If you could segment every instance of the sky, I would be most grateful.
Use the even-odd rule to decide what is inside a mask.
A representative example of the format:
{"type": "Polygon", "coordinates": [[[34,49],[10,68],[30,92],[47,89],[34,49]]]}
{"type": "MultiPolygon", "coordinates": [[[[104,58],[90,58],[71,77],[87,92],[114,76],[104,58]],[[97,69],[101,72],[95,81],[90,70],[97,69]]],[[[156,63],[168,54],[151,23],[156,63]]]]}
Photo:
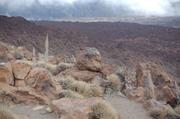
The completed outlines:
{"type": "Polygon", "coordinates": [[[22,16],[31,19],[52,19],[67,18],[71,18],[76,17],[74,18],[85,17],[103,17],[136,16],[179,16],[180,14],[180,0],[0,0],[0,14],[2,15],[13,16],[22,16]]]}

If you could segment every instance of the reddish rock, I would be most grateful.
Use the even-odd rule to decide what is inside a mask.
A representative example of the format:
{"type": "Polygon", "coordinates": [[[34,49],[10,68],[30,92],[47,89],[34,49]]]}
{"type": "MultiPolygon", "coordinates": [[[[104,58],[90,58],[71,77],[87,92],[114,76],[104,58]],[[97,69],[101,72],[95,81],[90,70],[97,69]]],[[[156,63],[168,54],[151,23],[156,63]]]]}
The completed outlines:
{"type": "Polygon", "coordinates": [[[6,83],[10,85],[14,85],[15,82],[14,81],[13,73],[12,72],[12,68],[10,63],[1,63],[0,66],[0,82],[2,82],[6,83]]]}
{"type": "Polygon", "coordinates": [[[179,99],[179,97],[180,91],[176,81],[172,76],[165,71],[162,67],[152,63],[142,63],[138,65],[136,72],[137,83],[137,87],[144,87],[146,90],[145,94],[147,99],[155,98],[158,100],[165,101],[172,106],[175,106],[177,103],[179,99]]]}
{"type": "Polygon", "coordinates": [[[35,68],[33,69],[32,69],[28,75],[25,80],[26,84],[27,85],[28,85],[34,89],[40,94],[47,96],[51,99],[56,99],[57,94],[58,94],[56,85],[52,79],[52,77],[49,71],[43,68],[35,68]]]}
{"type": "Polygon", "coordinates": [[[100,71],[104,74],[103,75],[107,76],[112,74],[113,73],[113,69],[112,65],[107,64],[103,64],[102,69],[102,71],[100,71]]]}
{"type": "Polygon", "coordinates": [[[60,119],[89,119],[89,114],[92,112],[91,107],[91,106],[96,104],[101,101],[97,98],[81,99],[71,99],[63,98],[63,99],[52,101],[52,102],[51,106],[54,111],[59,115],[60,119]]]}
{"type": "Polygon", "coordinates": [[[163,119],[169,114],[175,114],[175,112],[171,106],[166,104],[166,103],[155,101],[157,100],[152,99],[150,100],[149,100],[144,103],[144,107],[149,110],[151,116],[158,119],[163,119]]]}
{"type": "Polygon", "coordinates": [[[82,50],[77,54],[76,58],[77,60],[77,65],[80,70],[84,70],[97,71],[101,71],[102,69],[101,55],[97,49],[95,48],[86,48],[82,50]]]}
{"type": "Polygon", "coordinates": [[[28,61],[24,61],[18,60],[12,63],[14,77],[17,79],[19,79],[24,80],[26,76],[27,76],[30,71],[32,67],[30,63],[28,61]]]}
{"type": "Polygon", "coordinates": [[[165,88],[164,86],[162,90],[163,92],[163,97],[165,98],[163,98],[166,102],[171,103],[172,102],[173,103],[176,99],[176,95],[172,90],[172,89],[167,86],[165,86],[165,88]]]}
{"type": "Polygon", "coordinates": [[[130,99],[133,100],[140,101],[140,102],[144,101],[145,95],[145,89],[143,87],[139,87],[136,89],[127,89],[124,91],[126,96],[130,99]]]}
{"type": "Polygon", "coordinates": [[[70,76],[69,75],[76,79],[77,80],[79,80],[87,82],[90,82],[97,76],[101,74],[95,72],[91,72],[87,70],[80,70],[73,68],[75,69],[71,69],[64,71],[66,72],[62,72],[63,76],[64,75],[70,76]]]}
{"type": "Polygon", "coordinates": [[[15,80],[15,86],[18,87],[25,87],[26,85],[25,80],[15,80]]]}
{"type": "Polygon", "coordinates": [[[18,88],[11,86],[7,85],[9,84],[4,84],[0,83],[0,101],[5,101],[11,103],[20,104],[18,103],[33,104],[49,104],[49,99],[47,97],[40,95],[34,90],[30,88],[26,87],[21,87],[23,88],[18,87],[18,88]]]}

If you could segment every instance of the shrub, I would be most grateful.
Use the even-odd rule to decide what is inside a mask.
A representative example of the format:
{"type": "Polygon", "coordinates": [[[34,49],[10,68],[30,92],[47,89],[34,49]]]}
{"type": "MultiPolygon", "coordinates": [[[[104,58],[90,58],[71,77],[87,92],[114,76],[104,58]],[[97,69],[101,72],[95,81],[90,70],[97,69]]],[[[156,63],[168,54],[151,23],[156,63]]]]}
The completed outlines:
{"type": "Polygon", "coordinates": [[[122,84],[119,78],[116,74],[112,74],[109,76],[107,76],[107,80],[109,81],[109,86],[107,87],[113,90],[113,91],[117,91],[121,90],[122,86],[122,84]]]}
{"type": "Polygon", "coordinates": [[[0,107],[0,119],[15,119],[15,118],[12,112],[9,111],[6,106],[5,106],[1,104],[0,107]]]}
{"type": "Polygon", "coordinates": [[[174,109],[177,114],[180,114],[180,105],[179,105],[174,108],[176,109],[174,109]]]}
{"type": "Polygon", "coordinates": [[[84,97],[78,93],[70,90],[63,90],[60,94],[60,98],[76,98],[83,99],[84,97]]]}
{"type": "Polygon", "coordinates": [[[102,91],[100,87],[96,85],[87,83],[82,81],[78,81],[71,77],[69,77],[65,78],[60,79],[60,81],[59,81],[63,88],[63,89],[67,90],[71,90],[77,92],[82,95],[86,97],[95,97],[102,96],[102,91]]]}
{"type": "Polygon", "coordinates": [[[57,65],[55,65],[41,61],[40,61],[36,63],[36,66],[39,67],[45,68],[49,71],[54,75],[56,75],[61,72],[74,66],[74,64],[65,63],[61,63],[57,65]]]}
{"type": "Polygon", "coordinates": [[[98,103],[94,105],[91,107],[92,111],[92,112],[91,114],[90,112],[89,119],[118,119],[118,117],[117,113],[114,109],[114,108],[111,107],[111,105],[104,101],[100,102],[102,103],[98,103]]]}
{"type": "Polygon", "coordinates": [[[61,72],[65,70],[73,67],[75,65],[71,63],[59,63],[57,66],[58,73],[59,72],[61,72]]]}

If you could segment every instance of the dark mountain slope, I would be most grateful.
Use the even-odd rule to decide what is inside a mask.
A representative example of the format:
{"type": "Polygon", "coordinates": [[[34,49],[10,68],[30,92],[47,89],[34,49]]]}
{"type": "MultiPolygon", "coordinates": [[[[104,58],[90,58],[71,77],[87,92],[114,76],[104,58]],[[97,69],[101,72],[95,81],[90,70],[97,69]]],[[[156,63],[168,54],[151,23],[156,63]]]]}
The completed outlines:
{"type": "Polygon", "coordinates": [[[55,22],[43,21],[39,22],[27,21],[24,19],[19,17],[15,17],[9,18],[1,15],[0,20],[0,40],[6,42],[11,43],[15,45],[22,45],[32,49],[33,45],[37,49],[42,52],[44,51],[44,40],[48,31],[49,36],[51,53],[74,53],[74,49],[78,49],[86,46],[97,47],[102,53],[106,58],[106,60],[112,62],[116,64],[123,64],[134,65],[138,62],[147,61],[151,61],[161,63],[172,73],[177,77],[180,77],[180,40],[180,29],[170,28],[166,27],[154,26],[142,25],[133,23],[113,22],[115,23],[103,22],[88,23],[68,22],[55,22]]]}

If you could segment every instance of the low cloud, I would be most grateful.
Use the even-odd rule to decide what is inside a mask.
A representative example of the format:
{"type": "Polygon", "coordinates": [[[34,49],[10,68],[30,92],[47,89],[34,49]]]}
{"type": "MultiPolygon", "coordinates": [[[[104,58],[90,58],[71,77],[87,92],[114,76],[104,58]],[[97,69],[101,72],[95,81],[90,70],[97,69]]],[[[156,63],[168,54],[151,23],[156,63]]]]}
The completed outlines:
{"type": "Polygon", "coordinates": [[[27,18],[42,19],[56,19],[60,18],[81,17],[106,17],[127,16],[131,16],[135,15],[142,16],[149,16],[153,15],[158,16],[165,16],[180,15],[179,11],[180,9],[180,0],[150,0],[152,1],[146,0],[0,0],[0,14],[2,15],[6,15],[6,14],[14,16],[23,16],[27,18]]]}

